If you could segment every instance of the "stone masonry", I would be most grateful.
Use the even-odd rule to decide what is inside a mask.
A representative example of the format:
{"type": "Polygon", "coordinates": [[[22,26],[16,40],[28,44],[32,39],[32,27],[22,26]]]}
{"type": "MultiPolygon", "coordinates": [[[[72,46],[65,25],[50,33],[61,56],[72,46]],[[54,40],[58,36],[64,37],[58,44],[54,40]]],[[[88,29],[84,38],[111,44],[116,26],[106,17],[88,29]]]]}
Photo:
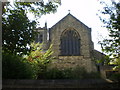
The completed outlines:
{"type": "MultiPolygon", "coordinates": [[[[47,29],[47,25],[45,25],[44,29],[40,28],[36,29],[40,32],[44,32],[42,33],[43,38],[44,48],[46,51],[51,43],[53,45],[52,49],[54,53],[53,52],[53,56],[55,56],[57,60],[53,61],[51,65],[52,67],[63,68],[68,68],[78,66],[83,67],[89,72],[93,71],[97,71],[95,64],[92,59],[93,57],[94,46],[91,38],[91,28],[90,28],[84,24],[72,15],[70,13],[67,15],[57,23],[53,26],[51,28],[47,29]],[[80,38],[81,39],[77,39],[80,40],[80,44],[79,48],[80,47],[78,51],[80,52],[80,55],[61,55],[61,47],[60,49],[61,43],[61,38],[63,34],[64,33],[68,31],[71,30],[72,30],[76,32],[80,38]]],[[[71,47],[67,48],[70,49],[70,48],[71,47]]],[[[73,46],[72,48],[74,48],[73,46]]],[[[38,41],[39,43],[39,40],[38,41]]]]}

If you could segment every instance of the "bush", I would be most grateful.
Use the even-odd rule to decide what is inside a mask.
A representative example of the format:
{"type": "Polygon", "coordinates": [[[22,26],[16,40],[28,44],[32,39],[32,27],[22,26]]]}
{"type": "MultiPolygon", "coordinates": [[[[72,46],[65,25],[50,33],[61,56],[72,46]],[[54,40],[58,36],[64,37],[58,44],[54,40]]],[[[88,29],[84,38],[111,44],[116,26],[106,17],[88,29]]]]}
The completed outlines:
{"type": "Polygon", "coordinates": [[[111,75],[110,79],[119,83],[120,85],[120,73],[115,73],[111,75]]]}
{"type": "Polygon", "coordinates": [[[84,78],[88,79],[92,78],[93,79],[97,78],[101,78],[100,75],[100,73],[96,72],[89,72],[91,73],[86,73],[84,76],[84,78]]]}
{"type": "Polygon", "coordinates": [[[15,55],[14,55],[10,53],[3,52],[2,57],[3,55],[2,60],[2,72],[3,76],[2,74],[3,79],[30,79],[35,78],[35,72],[32,65],[31,64],[27,62],[27,60],[22,58],[22,57],[15,55]]]}
{"type": "Polygon", "coordinates": [[[44,77],[45,75],[45,79],[63,79],[64,77],[64,75],[62,71],[56,68],[52,68],[54,69],[49,69],[45,72],[44,77]]]}
{"type": "Polygon", "coordinates": [[[44,79],[81,79],[96,78],[100,78],[100,77],[99,73],[94,72],[88,73],[84,68],[80,67],[75,67],[77,68],[73,68],[59,69],[55,68],[49,69],[44,73],[44,79]]]}

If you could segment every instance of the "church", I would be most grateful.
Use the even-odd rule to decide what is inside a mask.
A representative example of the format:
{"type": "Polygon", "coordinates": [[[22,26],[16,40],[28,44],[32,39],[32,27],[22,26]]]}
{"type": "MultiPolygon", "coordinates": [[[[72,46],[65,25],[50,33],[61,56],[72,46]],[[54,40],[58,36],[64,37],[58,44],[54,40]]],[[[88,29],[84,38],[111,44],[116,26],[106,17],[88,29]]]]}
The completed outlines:
{"type": "Polygon", "coordinates": [[[69,12],[64,18],[59,21],[54,25],[50,28],[47,28],[47,23],[45,23],[45,27],[42,28],[40,27],[36,29],[39,33],[36,39],[36,43],[37,42],[43,43],[43,50],[47,50],[52,43],[52,46],[53,56],[55,56],[56,60],[53,62],[51,66],[53,67],[62,68],[70,68],[78,66],[83,67],[89,72],[97,71],[97,69],[96,65],[94,61],[94,59],[101,59],[103,55],[98,51],[94,49],[94,45],[91,38],[91,28],[90,28],[83,23],[71,14],[69,12]]]}

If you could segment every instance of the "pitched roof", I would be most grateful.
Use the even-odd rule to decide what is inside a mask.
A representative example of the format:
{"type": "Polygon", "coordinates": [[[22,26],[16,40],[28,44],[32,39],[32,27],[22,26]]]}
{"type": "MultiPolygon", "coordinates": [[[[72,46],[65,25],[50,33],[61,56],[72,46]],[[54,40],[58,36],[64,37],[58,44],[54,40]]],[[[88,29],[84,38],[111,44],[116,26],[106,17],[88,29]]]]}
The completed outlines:
{"type": "Polygon", "coordinates": [[[86,27],[89,28],[89,27],[82,22],[74,16],[71,14],[69,13],[59,21],[57,23],[50,28],[52,28],[58,24],[62,21],[69,16],[70,16],[75,19],[75,20],[79,22],[86,27]]]}

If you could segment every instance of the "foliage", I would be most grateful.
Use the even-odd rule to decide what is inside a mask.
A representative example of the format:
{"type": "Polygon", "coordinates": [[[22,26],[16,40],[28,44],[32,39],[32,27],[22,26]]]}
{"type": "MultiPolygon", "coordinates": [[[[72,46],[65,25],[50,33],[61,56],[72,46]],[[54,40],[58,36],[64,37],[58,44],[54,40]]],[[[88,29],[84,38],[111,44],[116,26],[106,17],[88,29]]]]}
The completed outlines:
{"type": "MultiPolygon", "coordinates": [[[[63,78],[63,74],[62,71],[56,68],[52,68],[54,69],[50,69],[45,72],[45,78],[48,79],[62,79],[63,78]]],[[[41,77],[41,79],[42,79],[42,78],[41,77]]]]}
{"type": "Polygon", "coordinates": [[[35,72],[35,67],[34,70],[30,63],[27,62],[27,60],[22,58],[22,57],[15,55],[11,54],[13,53],[8,53],[4,52],[1,54],[3,54],[2,59],[3,57],[2,64],[2,73],[3,79],[31,79],[35,78],[36,73],[35,72]]]}
{"type": "MultiPolygon", "coordinates": [[[[54,12],[52,13],[56,12],[56,10],[58,6],[60,3],[61,2],[57,2],[53,1],[54,2],[50,1],[49,0],[46,4],[45,1],[46,0],[40,0],[42,1],[34,2],[28,2],[30,3],[26,2],[28,3],[22,2],[16,2],[16,3],[18,6],[23,8],[24,11],[25,9],[25,11],[33,13],[36,17],[39,17],[44,14],[48,14],[52,12],[54,12]],[[27,7],[27,8],[26,9],[26,7],[27,7]]],[[[16,0],[16,1],[17,1],[18,0],[16,0]]]]}
{"type": "Polygon", "coordinates": [[[120,68],[120,57],[116,59],[117,60],[112,62],[118,66],[114,66],[116,67],[112,69],[116,70],[119,70],[120,68]]]}
{"type": "Polygon", "coordinates": [[[119,83],[120,85],[120,73],[115,73],[113,74],[108,78],[114,81],[119,83]]]}
{"type": "Polygon", "coordinates": [[[117,73],[113,75],[112,78],[118,82],[119,82],[120,85],[120,73],[117,73]]]}
{"type": "Polygon", "coordinates": [[[2,30],[3,34],[2,36],[3,50],[5,50],[5,51],[19,55],[28,54],[30,50],[28,47],[29,44],[30,46],[30,44],[34,39],[35,35],[36,35],[34,30],[36,27],[37,22],[34,18],[34,20],[29,20],[28,15],[26,14],[31,13],[37,17],[39,17],[44,14],[50,13],[51,12],[55,12],[57,7],[59,6],[54,3],[54,4],[50,2],[49,2],[45,4],[44,1],[39,1],[41,2],[14,2],[14,5],[13,5],[10,3],[2,4],[4,5],[2,9],[3,10],[2,17],[2,30]]]}
{"type": "Polygon", "coordinates": [[[120,56],[120,5],[119,1],[118,3],[114,1],[111,6],[109,6],[106,4],[104,3],[106,2],[102,2],[100,3],[105,4],[104,10],[100,12],[104,15],[107,15],[108,19],[105,17],[106,18],[100,17],[100,18],[104,24],[106,28],[107,28],[109,32],[109,37],[111,38],[107,39],[102,40],[104,41],[98,42],[100,43],[102,47],[102,51],[106,53],[111,57],[112,55],[113,59],[111,60],[117,60],[115,61],[119,60],[120,56]]]}
{"type": "MultiPolygon", "coordinates": [[[[30,56],[28,60],[24,59],[21,57],[19,56],[27,55],[30,53],[31,56],[35,56],[31,54],[34,53],[30,50],[33,48],[31,46],[30,48],[30,43],[33,41],[36,34],[37,33],[33,30],[36,28],[37,21],[36,20],[35,21],[36,17],[40,17],[41,15],[46,14],[53,12],[55,12],[58,6],[56,3],[52,2],[44,3],[44,0],[43,0],[39,2],[14,2],[14,4],[3,2],[2,13],[2,31],[3,33],[2,38],[3,48],[2,46],[3,54],[3,78],[36,78],[38,75],[38,70],[43,70],[43,65],[46,69],[46,66],[49,61],[50,52],[49,50],[45,53],[40,55],[39,59],[36,59],[30,56]],[[35,19],[34,20],[30,20],[28,17],[28,13],[32,13],[35,17],[35,19]],[[41,66],[41,68],[39,67],[37,66],[41,66]],[[34,61],[29,61],[32,60],[34,61]]],[[[15,0],[18,1],[20,0],[15,0]]]]}
{"type": "Polygon", "coordinates": [[[3,16],[2,21],[2,28],[3,36],[2,34],[3,38],[2,36],[3,49],[11,53],[18,54],[16,53],[23,54],[27,54],[29,50],[29,48],[27,48],[27,44],[29,44],[33,39],[34,41],[34,34],[33,30],[35,27],[35,23],[36,25],[35,21],[30,22],[30,21],[27,17],[24,10],[22,10],[22,8],[18,10],[10,10],[9,8],[8,12],[12,13],[6,17],[7,16],[3,16]]]}
{"type": "Polygon", "coordinates": [[[101,17],[101,19],[105,26],[108,30],[109,31],[109,35],[110,39],[104,39],[102,43],[101,41],[100,43],[102,46],[102,50],[107,53],[109,53],[109,55],[114,57],[116,58],[120,57],[119,56],[120,40],[119,39],[120,35],[119,37],[120,31],[119,33],[120,29],[120,11],[119,13],[120,9],[120,3],[113,2],[111,6],[106,5],[104,8],[104,11],[101,12],[102,14],[107,15],[110,17],[108,19],[104,18],[101,17]]]}
{"type": "MultiPolygon", "coordinates": [[[[80,79],[95,78],[100,78],[99,74],[94,72],[90,73],[87,72],[84,68],[80,67],[75,67],[77,68],[69,68],[61,69],[55,68],[47,69],[47,70],[44,74],[45,78],[44,76],[44,79],[80,79]]],[[[42,77],[41,79],[43,79],[42,77]]]]}
{"type": "Polygon", "coordinates": [[[100,59],[93,58],[95,59],[93,60],[97,66],[100,65],[109,65],[111,60],[111,59],[109,55],[106,55],[104,56],[100,59]]]}
{"type": "Polygon", "coordinates": [[[42,76],[45,71],[46,71],[47,67],[48,64],[52,61],[54,57],[51,57],[52,53],[53,53],[51,49],[52,48],[52,44],[47,51],[43,51],[42,48],[42,44],[38,43],[33,43],[35,42],[31,43],[31,50],[28,56],[26,56],[26,59],[32,63],[35,63],[33,64],[37,67],[36,71],[37,69],[37,75],[38,79],[40,77],[45,77],[43,76],[42,76]]]}
{"type": "Polygon", "coordinates": [[[29,54],[29,55],[24,56],[24,58],[17,55],[11,53],[3,52],[3,58],[2,62],[3,68],[3,78],[6,79],[37,79],[39,77],[44,77],[42,76],[43,74],[46,70],[47,66],[53,58],[54,57],[51,57],[52,52],[51,50],[52,44],[50,47],[46,52],[43,52],[42,48],[41,50],[42,44],[38,43],[37,44],[33,43],[31,45],[31,50],[29,54]]]}

